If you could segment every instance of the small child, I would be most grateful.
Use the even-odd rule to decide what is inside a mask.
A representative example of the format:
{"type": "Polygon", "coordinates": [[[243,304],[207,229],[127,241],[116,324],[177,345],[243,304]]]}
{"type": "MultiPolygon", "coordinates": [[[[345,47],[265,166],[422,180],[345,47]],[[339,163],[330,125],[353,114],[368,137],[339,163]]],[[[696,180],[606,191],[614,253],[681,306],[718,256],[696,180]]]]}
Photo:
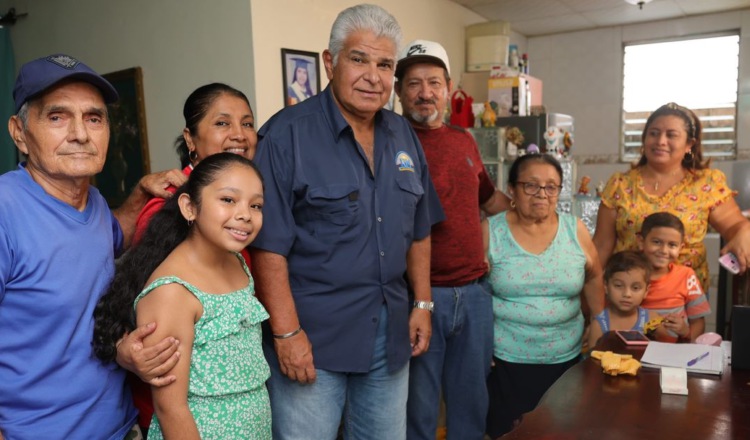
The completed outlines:
{"type": "Polygon", "coordinates": [[[175,438],[184,439],[271,439],[271,407],[265,383],[270,374],[261,346],[261,322],[269,316],[255,296],[253,280],[240,252],[252,242],[262,227],[263,185],[260,173],[249,160],[231,153],[218,153],[205,158],[194,168],[187,182],[153,217],[141,241],[120,259],[112,285],[97,306],[95,313],[94,352],[103,360],[112,361],[116,353],[115,344],[121,334],[147,322],[158,322],[158,328],[143,341],[147,347],[171,335],[180,341],[180,360],[170,372],[177,381],[159,388],[152,387],[155,413],[148,435],[149,439],[175,438]]]}
{"type": "Polygon", "coordinates": [[[685,233],[683,224],[679,218],[667,212],[659,212],[650,215],[644,219],[638,241],[641,250],[651,264],[651,272],[648,295],[644,300],[642,306],[647,309],[655,311],[664,318],[662,325],[667,331],[664,335],[657,335],[658,340],[668,342],[692,342],[705,331],[705,318],[710,312],[710,306],[693,268],[675,263],[682,247],[685,233]]]}
{"type": "Polygon", "coordinates": [[[642,253],[634,251],[623,251],[614,254],[609,258],[604,271],[605,292],[607,301],[605,308],[592,322],[589,335],[589,347],[594,347],[601,336],[608,331],[621,330],[636,330],[644,332],[644,325],[649,321],[660,316],[655,312],[649,311],[641,307],[642,302],[647,295],[651,266],[648,260],[642,253]]]}

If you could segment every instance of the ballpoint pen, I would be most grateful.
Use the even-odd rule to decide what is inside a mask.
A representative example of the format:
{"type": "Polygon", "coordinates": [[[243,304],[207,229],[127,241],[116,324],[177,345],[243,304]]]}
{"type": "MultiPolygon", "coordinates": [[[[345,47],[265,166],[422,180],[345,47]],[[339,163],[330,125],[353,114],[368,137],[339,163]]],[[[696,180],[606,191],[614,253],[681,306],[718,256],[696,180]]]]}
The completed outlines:
{"type": "Polygon", "coordinates": [[[706,352],[697,357],[688,361],[687,366],[689,367],[694,365],[701,360],[709,356],[709,352],[706,352]]]}

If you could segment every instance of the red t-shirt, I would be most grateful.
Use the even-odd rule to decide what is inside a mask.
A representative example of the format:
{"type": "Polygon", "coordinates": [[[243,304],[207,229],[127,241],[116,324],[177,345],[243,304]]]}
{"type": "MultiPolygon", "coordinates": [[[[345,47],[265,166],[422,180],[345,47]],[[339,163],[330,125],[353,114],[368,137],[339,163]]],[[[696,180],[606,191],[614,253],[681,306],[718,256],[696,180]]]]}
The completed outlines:
{"type": "Polygon", "coordinates": [[[432,180],[438,195],[446,217],[444,221],[433,226],[431,232],[431,285],[447,287],[463,285],[485,274],[487,270],[485,262],[480,219],[480,205],[488,201],[495,191],[495,187],[484,167],[474,138],[463,128],[444,125],[437,129],[425,129],[414,127],[424,150],[432,180]]]}

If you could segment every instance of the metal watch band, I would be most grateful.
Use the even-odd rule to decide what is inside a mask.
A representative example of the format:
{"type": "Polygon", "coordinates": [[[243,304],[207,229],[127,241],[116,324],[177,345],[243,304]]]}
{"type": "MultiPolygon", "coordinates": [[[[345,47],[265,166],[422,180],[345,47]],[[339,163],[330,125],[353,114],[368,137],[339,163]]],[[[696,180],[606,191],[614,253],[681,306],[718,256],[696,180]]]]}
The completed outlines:
{"type": "Polygon", "coordinates": [[[413,307],[415,308],[427,310],[431,312],[433,312],[434,307],[434,303],[431,301],[414,300],[413,307]]]}

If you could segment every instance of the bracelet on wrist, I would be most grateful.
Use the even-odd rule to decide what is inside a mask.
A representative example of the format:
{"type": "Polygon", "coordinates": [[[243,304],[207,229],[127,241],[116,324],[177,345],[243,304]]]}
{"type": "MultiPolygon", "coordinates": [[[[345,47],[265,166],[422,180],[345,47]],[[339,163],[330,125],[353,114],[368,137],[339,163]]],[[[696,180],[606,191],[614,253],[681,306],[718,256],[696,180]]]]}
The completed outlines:
{"type": "Polygon", "coordinates": [[[272,335],[274,339],[287,339],[292,337],[300,333],[302,330],[301,326],[295,330],[291,332],[283,334],[274,334],[272,335]]]}

